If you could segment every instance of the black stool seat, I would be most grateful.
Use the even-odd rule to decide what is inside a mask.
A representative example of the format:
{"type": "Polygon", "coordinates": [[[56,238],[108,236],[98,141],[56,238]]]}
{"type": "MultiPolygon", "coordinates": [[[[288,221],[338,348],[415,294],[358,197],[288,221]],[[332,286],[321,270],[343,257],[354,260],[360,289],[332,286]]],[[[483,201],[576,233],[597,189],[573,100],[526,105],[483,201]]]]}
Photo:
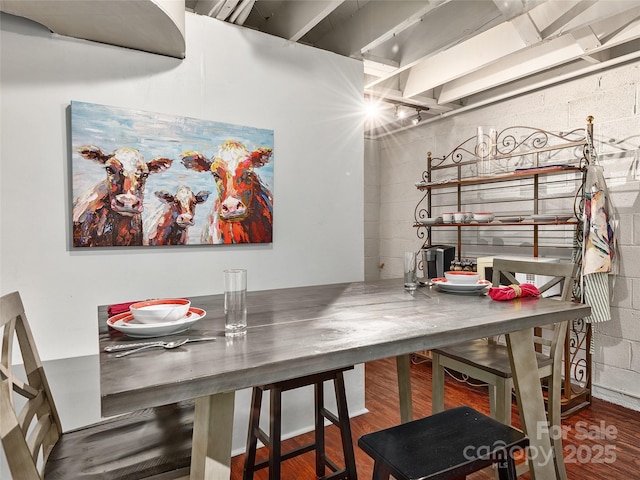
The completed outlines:
{"type": "Polygon", "coordinates": [[[280,480],[281,462],[315,449],[316,457],[316,475],[319,480],[340,479],[357,480],[355,460],[347,404],[343,372],[354,368],[351,367],[306,376],[253,388],[244,470],[243,480],[253,480],[255,471],[269,466],[269,480],[280,480]],[[281,449],[281,432],[282,392],[314,384],[314,403],[315,431],[314,442],[283,453],[281,449]],[[329,420],[340,429],[345,465],[342,469],[325,456],[324,419],[329,420]],[[260,427],[259,423],[263,391],[270,391],[270,411],[269,434],[265,433],[260,427]],[[336,398],[337,416],[324,407],[324,381],[333,380],[336,398]],[[270,450],[268,459],[256,463],[257,442],[258,438],[270,450]],[[332,473],[325,475],[328,468],[332,473]]]}
{"type": "Polygon", "coordinates": [[[441,412],[428,417],[362,436],[358,443],[361,449],[374,459],[374,480],[388,479],[390,474],[398,480],[459,479],[494,464],[498,464],[499,479],[516,480],[515,465],[513,453],[523,449],[529,444],[529,440],[522,432],[499,422],[468,407],[463,406],[441,412]]]}

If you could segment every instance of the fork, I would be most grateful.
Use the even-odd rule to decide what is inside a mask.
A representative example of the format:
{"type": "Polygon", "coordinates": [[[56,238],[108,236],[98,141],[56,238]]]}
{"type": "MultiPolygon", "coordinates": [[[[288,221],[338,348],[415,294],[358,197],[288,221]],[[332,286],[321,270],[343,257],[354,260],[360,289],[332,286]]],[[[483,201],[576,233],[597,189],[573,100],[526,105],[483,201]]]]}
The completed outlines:
{"type": "MultiPolygon", "coordinates": [[[[161,347],[165,346],[168,342],[158,340],[160,341],[147,342],[110,345],[104,347],[104,352],[110,353],[122,351],[127,350],[152,347],[161,347]]],[[[187,343],[203,341],[213,341],[217,340],[217,337],[202,337],[196,338],[187,339],[187,343]]]]}

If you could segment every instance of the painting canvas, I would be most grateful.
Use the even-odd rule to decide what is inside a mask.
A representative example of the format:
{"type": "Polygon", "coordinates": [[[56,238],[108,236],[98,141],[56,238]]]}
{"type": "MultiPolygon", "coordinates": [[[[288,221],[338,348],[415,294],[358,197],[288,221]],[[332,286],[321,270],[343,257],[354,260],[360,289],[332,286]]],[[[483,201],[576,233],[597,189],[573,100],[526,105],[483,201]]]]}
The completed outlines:
{"type": "Polygon", "coordinates": [[[269,130],[218,122],[73,101],[71,107],[73,226],[73,247],[143,246],[260,243],[272,243],[273,208],[274,132],[269,130]]]}

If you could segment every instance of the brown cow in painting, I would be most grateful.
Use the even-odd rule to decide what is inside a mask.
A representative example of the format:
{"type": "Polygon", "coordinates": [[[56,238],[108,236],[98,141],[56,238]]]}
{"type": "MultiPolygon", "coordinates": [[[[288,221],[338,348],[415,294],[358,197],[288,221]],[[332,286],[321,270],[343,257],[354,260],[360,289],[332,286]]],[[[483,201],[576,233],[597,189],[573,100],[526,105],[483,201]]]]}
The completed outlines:
{"type": "Polygon", "coordinates": [[[165,190],[155,192],[156,197],[165,204],[155,214],[151,216],[147,227],[145,221],[145,229],[147,236],[146,245],[185,245],[188,241],[188,228],[194,225],[194,220],[196,205],[205,202],[210,195],[210,191],[201,191],[196,194],[187,186],[180,185],[174,196],[165,190]]]}
{"type": "Polygon", "coordinates": [[[74,246],[133,246],[142,245],[143,241],[142,223],[143,199],[146,179],[151,174],[167,170],[171,165],[173,160],[166,158],[156,158],[146,163],[139,150],[127,147],[121,148],[110,154],[103,153],[100,148],[90,145],[78,147],[77,151],[86,159],[103,164],[106,171],[106,179],[85,192],[75,199],[73,209],[73,238],[74,246]]]}
{"type": "Polygon", "coordinates": [[[186,152],[181,155],[182,162],[186,168],[202,172],[211,172],[215,181],[218,195],[209,218],[207,227],[203,230],[202,243],[272,243],[273,201],[271,193],[254,169],[265,165],[270,161],[273,149],[264,147],[251,152],[240,142],[229,140],[224,143],[210,161],[198,152],[186,152]]]}

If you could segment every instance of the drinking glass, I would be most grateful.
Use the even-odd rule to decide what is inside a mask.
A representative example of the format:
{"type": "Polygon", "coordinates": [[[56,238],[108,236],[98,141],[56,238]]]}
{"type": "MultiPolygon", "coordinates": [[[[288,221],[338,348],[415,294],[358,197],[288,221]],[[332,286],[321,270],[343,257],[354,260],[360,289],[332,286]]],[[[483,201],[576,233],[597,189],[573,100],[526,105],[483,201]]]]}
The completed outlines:
{"type": "Polygon", "coordinates": [[[417,256],[416,252],[404,252],[404,288],[409,291],[414,291],[417,287],[417,256]]]}
{"type": "Polygon", "coordinates": [[[236,336],[245,335],[247,331],[247,306],[246,302],[247,284],[247,271],[244,269],[229,269],[224,271],[224,300],[225,322],[225,336],[236,336]]]}
{"type": "Polygon", "coordinates": [[[478,175],[479,177],[490,176],[493,174],[493,163],[496,152],[497,144],[497,131],[494,127],[486,126],[477,126],[477,136],[476,151],[478,175]]]}

